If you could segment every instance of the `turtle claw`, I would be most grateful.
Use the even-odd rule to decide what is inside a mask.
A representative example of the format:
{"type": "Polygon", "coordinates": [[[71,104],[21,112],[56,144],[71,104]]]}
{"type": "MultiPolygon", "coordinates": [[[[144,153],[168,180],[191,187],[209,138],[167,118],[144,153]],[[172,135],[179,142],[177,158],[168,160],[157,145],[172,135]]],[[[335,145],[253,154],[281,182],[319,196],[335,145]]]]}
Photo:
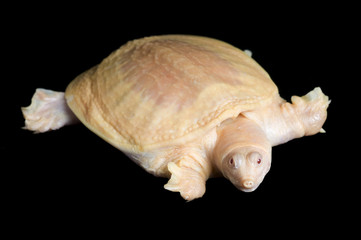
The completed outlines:
{"type": "Polygon", "coordinates": [[[38,88],[35,93],[32,99],[30,106],[24,107],[21,109],[25,119],[25,126],[22,128],[33,131],[36,133],[40,133],[61,128],[62,126],[77,122],[77,118],[75,116],[69,108],[66,103],[63,92],[57,92],[49,90],[38,88]]]}

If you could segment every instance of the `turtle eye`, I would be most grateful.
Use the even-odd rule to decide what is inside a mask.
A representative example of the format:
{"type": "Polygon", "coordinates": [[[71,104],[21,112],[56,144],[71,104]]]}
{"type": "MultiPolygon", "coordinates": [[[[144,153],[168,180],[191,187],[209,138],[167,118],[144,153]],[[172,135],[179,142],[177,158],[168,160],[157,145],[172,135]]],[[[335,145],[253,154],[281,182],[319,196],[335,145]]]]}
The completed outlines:
{"type": "Polygon", "coordinates": [[[237,169],[239,165],[239,162],[238,164],[236,156],[232,156],[228,158],[228,166],[232,169],[237,169]]]}
{"type": "Polygon", "coordinates": [[[242,160],[240,156],[239,155],[234,153],[231,153],[224,157],[223,162],[224,166],[229,169],[237,169],[239,168],[241,164],[241,160],[242,160]]]}
{"type": "Polygon", "coordinates": [[[233,168],[237,167],[236,166],[235,161],[233,157],[232,156],[229,160],[229,165],[233,168]]]}
{"type": "Polygon", "coordinates": [[[262,157],[259,153],[255,152],[253,152],[248,155],[248,160],[253,164],[256,166],[258,166],[262,164],[262,157]]]}

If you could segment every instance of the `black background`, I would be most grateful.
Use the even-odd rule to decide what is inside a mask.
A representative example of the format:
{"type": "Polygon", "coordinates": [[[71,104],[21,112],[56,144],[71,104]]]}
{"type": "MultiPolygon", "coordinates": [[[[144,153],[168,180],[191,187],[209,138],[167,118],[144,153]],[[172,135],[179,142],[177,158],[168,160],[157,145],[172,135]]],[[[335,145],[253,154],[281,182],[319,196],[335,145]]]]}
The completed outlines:
{"type": "Polygon", "coordinates": [[[1,119],[4,130],[0,148],[3,153],[2,159],[4,211],[11,213],[5,216],[9,226],[15,226],[13,233],[43,234],[46,230],[55,235],[66,234],[70,230],[77,230],[77,234],[115,231],[119,235],[136,226],[134,234],[151,234],[158,237],[166,229],[185,234],[192,232],[223,233],[249,231],[259,233],[272,224],[272,230],[267,231],[287,235],[286,228],[296,235],[339,231],[339,223],[343,222],[347,214],[356,214],[349,188],[354,176],[348,170],[356,165],[356,160],[345,156],[342,144],[351,141],[342,133],[353,126],[342,125],[340,114],[347,111],[344,101],[345,90],[356,87],[357,80],[345,77],[347,70],[341,66],[351,40],[353,18],[350,6],[325,5],[318,7],[313,5],[273,6],[273,9],[221,3],[216,4],[210,9],[189,3],[173,3],[168,5],[93,5],[89,7],[29,5],[13,6],[8,9],[10,14],[3,19],[3,50],[6,63],[3,72],[2,106],[5,112],[1,119]],[[36,134],[20,129],[24,125],[20,107],[29,105],[35,89],[40,87],[63,92],[69,82],[79,74],[93,66],[129,40],[159,34],[190,34],[207,36],[222,40],[242,49],[251,49],[253,57],[270,75],[279,88],[280,95],[288,100],[293,95],[303,95],[318,85],[330,98],[329,117],[324,126],[327,133],[294,140],[286,144],[273,148],[272,168],[259,188],[253,193],[240,192],[224,178],[210,179],[207,183],[207,189],[203,198],[186,203],[178,194],[162,189],[167,179],[153,177],[137,166],[119,151],[102,140],[81,124],[42,134],[36,134]],[[99,230],[100,226],[106,226],[105,230],[99,230]],[[200,227],[201,222],[207,226],[200,227]]]}

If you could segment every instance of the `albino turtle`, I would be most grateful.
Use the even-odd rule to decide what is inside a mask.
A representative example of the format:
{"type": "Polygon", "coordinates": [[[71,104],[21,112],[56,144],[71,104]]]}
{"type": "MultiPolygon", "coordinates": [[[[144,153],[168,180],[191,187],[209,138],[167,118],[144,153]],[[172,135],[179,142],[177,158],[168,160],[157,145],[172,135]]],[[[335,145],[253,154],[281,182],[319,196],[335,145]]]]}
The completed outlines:
{"type": "Polygon", "coordinates": [[[205,183],[208,178],[222,175],[228,179],[238,188],[244,191],[252,191],[257,188],[271,167],[271,147],[307,135],[312,135],[323,131],[322,126],[326,119],[329,100],[318,87],[303,97],[293,96],[290,104],[280,97],[276,86],[267,73],[246,53],[222,41],[204,37],[179,35],[164,35],[144,38],[128,42],[105,59],[99,64],[80,75],[71,82],[64,93],[41,89],[37,89],[30,106],[22,109],[25,120],[25,128],[37,132],[43,132],[56,129],[79,120],[103,139],[122,151],[152,175],[171,178],[164,188],[173,191],[178,191],[184,199],[189,200],[201,197],[205,192],[205,183]]]}

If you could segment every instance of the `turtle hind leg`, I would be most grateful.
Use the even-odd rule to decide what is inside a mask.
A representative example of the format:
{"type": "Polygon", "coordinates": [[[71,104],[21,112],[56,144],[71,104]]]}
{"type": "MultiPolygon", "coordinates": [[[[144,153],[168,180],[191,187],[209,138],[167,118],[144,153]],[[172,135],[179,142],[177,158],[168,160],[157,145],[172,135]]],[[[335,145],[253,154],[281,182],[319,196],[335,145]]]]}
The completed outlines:
{"type": "Polygon", "coordinates": [[[38,88],[32,98],[31,104],[30,106],[21,108],[23,115],[25,119],[25,125],[24,129],[30,130],[36,133],[40,133],[61,128],[61,127],[78,122],[78,120],[72,112],[67,105],[63,92],[59,92],[38,88]]]}

